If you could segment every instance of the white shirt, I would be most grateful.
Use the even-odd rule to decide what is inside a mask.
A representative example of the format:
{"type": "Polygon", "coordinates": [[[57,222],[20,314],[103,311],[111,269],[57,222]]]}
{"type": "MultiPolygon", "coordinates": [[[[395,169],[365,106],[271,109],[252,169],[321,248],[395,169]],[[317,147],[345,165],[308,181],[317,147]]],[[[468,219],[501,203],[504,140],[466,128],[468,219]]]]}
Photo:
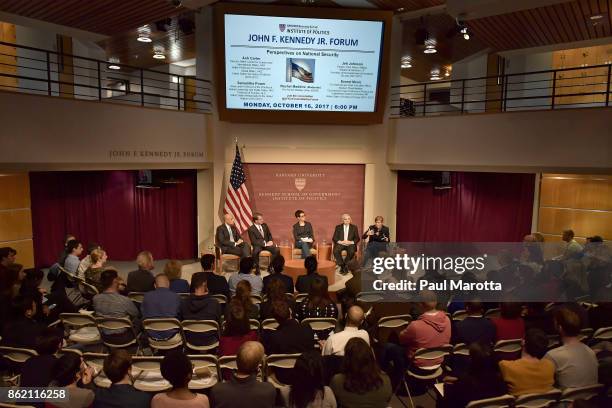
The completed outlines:
{"type": "Polygon", "coordinates": [[[346,327],[343,331],[331,334],[325,343],[322,353],[324,356],[331,355],[344,356],[344,350],[347,343],[351,338],[357,337],[361,338],[370,344],[369,337],[367,331],[353,327],[346,327]]]}
{"type": "Polygon", "coordinates": [[[228,229],[229,233],[230,240],[231,242],[235,242],[233,235],[231,226],[227,224],[225,224],[227,229],[228,229]]]}
{"type": "Polygon", "coordinates": [[[344,241],[348,241],[349,225],[344,225],[344,241]]]}

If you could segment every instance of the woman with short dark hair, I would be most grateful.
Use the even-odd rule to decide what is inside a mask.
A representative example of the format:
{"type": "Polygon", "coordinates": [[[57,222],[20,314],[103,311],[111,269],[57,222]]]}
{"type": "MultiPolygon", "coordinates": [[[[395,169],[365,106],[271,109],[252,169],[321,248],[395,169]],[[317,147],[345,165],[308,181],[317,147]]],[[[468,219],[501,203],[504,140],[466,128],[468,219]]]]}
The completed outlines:
{"type": "Polygon", "coordinates": [[[314,350],[302,353],[297,359],[293,371],[293,377],[299,380],[294,382],[292,386],[285,386],[280,389],[280,393],[285,407],[290,408],[334,408],[337,406],[335,397],[331,389],[324,385],[323,374],[323,359],[319,352],[314,350]]]}
{"type": "Polygon", "coordinates": [[[209,408],[210,406],[207,395],[194,393],[189,390],[188,385],[192,377],[193,371],[193,365],[187,356],[181,350],[174,350],[167,353],[161,363],[161,375],[172,385],[172,389],[166,392],[156,394],[151,401],[151,408],[209,408]]]}
{"type": "Polygon", "coordinates": [[[292,228],[295,248],[301,249],[302,253],[302,258],[304,259],[310,255],[310,250],[314,244],[314,234],[312,225],[306,221],[306,216],[303,210],[297,210],[295,213],[295,217],[297,221],[292,228]]]}

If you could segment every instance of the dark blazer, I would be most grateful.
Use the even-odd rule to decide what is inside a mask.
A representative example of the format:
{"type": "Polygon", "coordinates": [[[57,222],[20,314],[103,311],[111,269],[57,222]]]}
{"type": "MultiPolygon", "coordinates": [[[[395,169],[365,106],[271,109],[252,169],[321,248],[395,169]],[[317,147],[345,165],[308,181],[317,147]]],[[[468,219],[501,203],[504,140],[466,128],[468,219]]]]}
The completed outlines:
{"type": "Polygon", "coordinates": [[[154,290],[154,283],[155,279],[152,273],[149,270],[139,269],[138,270],[129,272],[127,280],[127,292],[148,292],[154,290]]]}
{"type": "Polygon", "coordinates": [[[319,274],[315,272],[309,275],[299,275],[295,287],[297,292],[302,293],[309,293],[310,287],[315,277],[319,277],[323,279],[327,282],[327,277],[323,275],[319,275],[319,274]]]}
{"type": "Polygon", "coordinates": [[[312,224],[306,221],[304,226],[300,228],[299,221],[293,225],[293,237],[296,244],[303,238],[312,238],[314,243],[314,234],[312,224]]]}
{"type": "Polygon", "coordinates": [[[375,226],[377,225],[370,225],[366,231],[364,231],[363,238],[364,239],[368,238],[367,232],[371,229],[373,230],[375,234],[369,237],[369,242],[380,242],[387,243],[389,242],[390,232],[388,227],[384,225],[380,228],[380,230],[375,226]],[[388,240],[383,240],[384,237],[388,238],[386,239],[388,240]],[[379,232],[379,235],[376,235],[376,232],[379,232]]]}
{"type": "Polygon", "coordinates": [[[263,278],[263,292],[266,293],[268,286],[274,279],[278,279],[282,281],[285,286],[285,293],[294,293],[294,285],[292,277],[285,275],[281,273],[277,273],[268,275],[263,278]]]}
{"type": "Polygon", "coordinates": [[[206,272],[208,290],[211,295],[217,294],[221,294],[226,296],[228,303],[231,298],[229,284],[226,278],[220,275],[217,275],[211,271],[206,272]]]}
{"type": "MultiPolygon", "coordinates": [[[[356,245],[360,239],[357,226],[353,224],[349,224],[348,241],[353,241],[356,245]]],[[[338,241],[344,240],[344,224],[340,224],[335,227],[335,229],[332,240],[333,240],[334,244],[338,244],[338,241]]]]}
{"type": "Polygon", "coordinates": [[[261,225],[264,233],[263,237],[255,224],[252,224],[248,229],[248,234],[250,242],[253,247],[265,247],[267,242],[273,240],[272,235],[266,223],[261,225]]]}
{"type": "Polygon", "coordinates": [[[264,343],[266,354],[300,353],[314,349],[314,333],[309,325],[300,323],[294,319],[289,319],[278,326],[277,330],[270,332],[268,337],[264,339],[264,343]]]}
{"type": "MultiPolygon", "coordinates": [[[[217,227],[216,234],[216,243],[223,253],[230,248],[235,248],[234,242],[230,241],[230,235],[225,223],[224,223],[217,227]]],[[[242,238],[239,232],[235,225],[231,226],[234,241],[237,241],[242,238]]]]}

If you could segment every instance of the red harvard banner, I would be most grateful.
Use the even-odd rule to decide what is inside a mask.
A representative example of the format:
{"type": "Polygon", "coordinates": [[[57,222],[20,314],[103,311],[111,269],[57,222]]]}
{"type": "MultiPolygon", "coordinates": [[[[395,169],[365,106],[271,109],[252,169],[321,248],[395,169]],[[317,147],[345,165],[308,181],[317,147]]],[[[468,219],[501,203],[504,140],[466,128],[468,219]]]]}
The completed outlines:
{"type": "Polygon", "coordinates": [[[346,213],[351,215],[353,223],[358,226],[360,234],[362,233],[364,196],[365,165],[293,164],[244,164],[247,175],[247,184],[251,199],[253,212],[261,212],[273,235],[275,241],[279,243],[292,240],[292,226],[297,221],[294,216],[296,210],[301,209],[306,213],[307,219],[313,226],[316,241],[321,243],[325,240],[330,244],[335,226],[341,223],[341,214],[346,213]]]}

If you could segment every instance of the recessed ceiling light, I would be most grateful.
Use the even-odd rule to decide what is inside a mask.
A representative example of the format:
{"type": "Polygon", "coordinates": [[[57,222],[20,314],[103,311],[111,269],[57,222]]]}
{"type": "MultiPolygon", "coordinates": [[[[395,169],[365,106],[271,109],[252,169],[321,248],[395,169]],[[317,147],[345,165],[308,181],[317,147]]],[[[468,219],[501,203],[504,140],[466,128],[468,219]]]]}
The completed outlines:
{"type": "Polygon", "coordinates": [[[120,61],[119,58],[115,57],[110,57],[108,61],[109,65],[107,67],[108,69],[115,70],[119,70],[122,68],[118,65],[120,61]]]}
{"type": "Polygon", "coordinates": [[[153,56],[154,59],[157,59],[161,60],[166,58],[166,56],[164,54],[160,53],[155,53],[153,56]]]}
{"type": "Polygon", "coordinates": [[[137,41],[145,43],[149,43],[153,41],[152,40],[149,36],[141,35],[137,38],[137,41]]]}
{"type": "Polygon", "coordinates": [[[401,58],[401,67],[402,69],[411,68],[412,66],[412,58],[409,56],[405,56],[401,58]]]}
{"type": "Polygon", "coordinates": [[[424,51],[422,51],[426,54],[432,54],[437,52],[435,45],[431,44],[430,45],[426,45],[426,47],[424,51]]]}
{"type": "Polygon", "coordinates": [[[605,16],[602,14],[595,14],[597,15],[592,15],[589,17],[591,21],[592,20],[599,20],[603,18],[605,16]]]}
{"type": "Polygon", "coordinates": [[[108,65],[108,69],[116,70],[120,70],[120,66],[112,64],[113,65],[108,65]]]}
{"type": "Polygon", "coordinates": [[[406,9],[402,7],[399,8],[395,11],[400,12],[402,12],[406,9]]]}
{"type": "Polygon", "coordinates": [[[446,74],[443,76],[448,77],[450,76],[450,74],[448,71],[444,73],[446,74]]]}
{"type": "Polygon", "coordinates": [[[432,81],[436,80],[440,80],[442,78],[439,76],[431,76],[430,79],[432,81]]]}

